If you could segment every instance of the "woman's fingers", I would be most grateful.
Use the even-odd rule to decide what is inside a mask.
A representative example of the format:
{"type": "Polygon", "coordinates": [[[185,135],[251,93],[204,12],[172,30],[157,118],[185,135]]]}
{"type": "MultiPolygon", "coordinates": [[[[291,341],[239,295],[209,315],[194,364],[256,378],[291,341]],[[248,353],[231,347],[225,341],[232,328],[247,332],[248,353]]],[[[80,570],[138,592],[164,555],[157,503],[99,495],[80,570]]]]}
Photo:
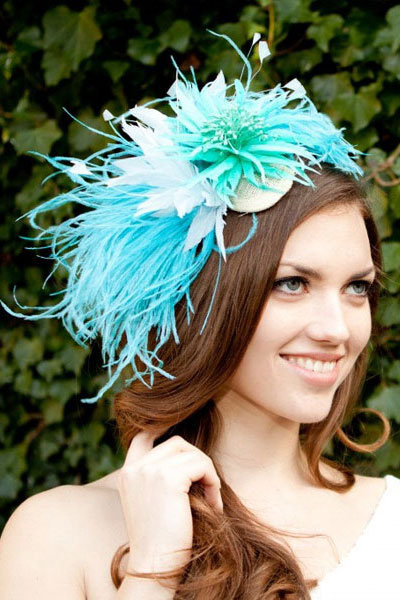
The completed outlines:
{"type": "Polygon", "coordinates": [[[157,435],[146,431],[142,431],[135,435],[131,442],[127,452],[125,460],[125,464],[131,464],[136,462],[149,453],[152,448],[157,435]]]}
{"type": "Polygon", "coordinates": [[[153,466],[155,470],[159,470],[160,476],[174,480],[174,475],[180,475],[180,481],[184,483],[185,487],[184,491],[188,493],[193,482],[201,482],[206,500],[218,511],[223,512],[223,505],[220,491],[221,483],[211,458],[199,449],[179,436],[174,436],[154,448],[153,445],[157,435],[142,431],[133,438],[127,453],[124,467],[132,467],[136,468],[140,465],[143,470],[149,469],[153,466]]]}

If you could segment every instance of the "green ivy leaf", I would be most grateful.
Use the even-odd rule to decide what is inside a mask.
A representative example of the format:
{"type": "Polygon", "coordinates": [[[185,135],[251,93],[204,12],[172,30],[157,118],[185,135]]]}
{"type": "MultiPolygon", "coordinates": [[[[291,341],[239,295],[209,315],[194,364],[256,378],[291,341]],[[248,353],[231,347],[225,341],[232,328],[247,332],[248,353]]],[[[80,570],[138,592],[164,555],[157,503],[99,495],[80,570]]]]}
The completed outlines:
{"type": "Polygon", "coordinates": [[[375,50],[371,47],[371,42],[376,32],[376,25],[370,12],[364,8],[352,7],[348,15],[346,15],[345,22],[341,34],[339,34],[332,41],[330,47],[332,59],[343,67],[347,67],[355,63],[361,64],[364,60],[364,68],[368,63],[367,61],[374,59],[375,50]]]}
{"type": "Polygon", "coordinates": [[[337,14],[329,14],[329,15],[317,17],[314,21],[313,24],[308,27],[307,32],[308,37],[315,40],[318,46],[323,52],[328,52],[330,40],[341,30],[344,22],[343,18],[337,14]]]}
{"type": "Polygon", "coordinates": [[[275,2],[274,4],[276,12],[276,20],[281,23],[297,23],[312,22],[317,15],[309,9],[312,0],[279,0],[279,2],[275,2]]]}
{"type": "Polygon", "coordinates": [[[16,361],[20,369],[23,370],[28,366],[36,363],[40,361],[43,355],[44,349],[43,344],[41,340],[37,338],[31,340],[26,338],[20,338],[16,343],[13,349],[13,354],[16,361]]]}
{"type": "Polygon", "coordinates": [[[107,61],[103,62],[103,66],[109,74],[113,82],[114,83],[118,82],[122,77],[126,71],[129,67],[129,63],[126,61],[117,61],[107,61]]]}
{"type": "Polygon", "coordinates": [[[376,222],[379,234],[382,240],[390,236],[392,232],[392,226],[387,214],[388,202],[388,198],[386,192],[379,186],[374,183],[369,192],[369,196],[371,200],[371,207],[374,218],[376,222]]]}
{"type": "Polygon", "coordinates": [[[26,369],[18,373],[15,377],[13,381],[13,389],[22,395],[30,395],[31,391],[33,379],[31,370],[26,369]]]}
{"type": "Polygon", "coordinates": [[[11,365],[7,363],[2,359],[0,361],[0,385],[4,385],[13,381],[14,373],[14,371],[11,365]]]}
{"type": "Polygon", "coordinates": [[[310,84],[314,101],[324,105],[325,109],[329,107],[340,94],[354,95],[354,90],[350,78],[350,74],[347,72],[342,72],[340,73],[314,76],[311,80],[310,84]]]}
{"type": "Polygon", "coordinates": [[[47,424],[51,424],[61,422],[63,419],[64,410],[64,406],[62,402],[57,399],[50,398],[46,398],[41,405],[42,414],[44,419],[47,424]]]}
{"type": "Polygon", "coordinates": [[[101,423],[91,422],[81,430],[81,439],[85,444],[94,448],[97,448],[105,432],[105,427],[101,423]]]}
{"type": "Polygon", "coordinates": [[[398,184],[397,186],[393,186],[389,188],[389,191],[390,207],[392,211],[395,218],[400,219],[400,187],[398,184]]]}
{"type": "Polygon", "coordinates": [[[16,40],[15,49],[25,54],[29,53],[29,54],[43,47],[43,44],[41,38],[41,33],[39,27],[35,26],[31,26],[24,29],[19,33],[16,40]]]}
{"type": "Polygon", "coordinates": [[[22,154],[32,150],[45,154],[48,154],[54,142],[59,139],[62,135],[61,131],[54,120],[51,119],[39,127],[18,131],[10,140],[14,146],[18,154],[22,154]]]}
{"type": "Polygon", "coordinates": [[[57,354],[59,360],[63,363],[64,369],[68,371],[72,371],[75,375],[79,375],[86,359],[89,353],[89,349],[85,349],[78,346],[74,344],[70,343],[71,344],[64,345],[63,349],[57,354]]]}
{"type": "MultiPolygon", "coordinates": [[[[78,152],[83,152],[89,150],[95,151],[103,148],[107,145],[108,139],[91,131],[87,127],[75,121],[69,126],[68,133],[68,138],[71,145],[72,149],[78,152]]],[[[92,109],[86,108],[77,115],[75,115],[78,119],[87,125],[97,130],[110,133],[110,126],[101,118],[94,115],[92,109]]]]}
{"type": "Polygon", "coordinates": [[[7,472],[19,478],[26,469],[27,465],[25,456],[26,450],[24,444],[19,444],[11,448],[8,448],[0,450],[0,482],[7,472]]]}
{"type": "Polygon", "coordinates": [[[400,382],[400,360],[395,360],[397,361],[394,361],[389,370],[387,374],[389,378],[397,381],[400,382]]]}
{"type": "Polygon", "coordinates": [[[58,6],[47,11],[43,18],[44,36],[43,45],[46,50],[43,59],[43,66],[46,76],[57,83],[62,78],[68,76],[66,65],[69,65],[69,69],[75,71],[79,68],[81,62],[92,55],[97,41],[101,39],[102,34],[94,19],[96,9],[92,6],[85,7],[80,13],[72,11],[67,6],[58,6]],[[55,73],[56,68],[54,64],[55,50],[62,51],[62,60],[63,64],[57,77],[55,73]],[[53,58],[50,60],[48,53],[52,53],[53,58]]]}
{"type": "Polygon", "coordinates": [[[113,454],[109,446],[102,444],[96,448],[88,448],[86,452],[88,468],[89,470],[89,480],[92,481],[102,477],[121,466],[121,459],[113,454]]]}
{"type": "Polygon", "coordinates": [[[400,385],[396,385],[394,386],[389,386],[381,389],[369,399],[367,403],[368,407],[378,410],[383,412],[387,418],[396,420],[396,422],[400,423],[400,385]]]}
{"type": "Polygon", "coordinates": [[[19,477],[10,473],[4,473],[0,478],[0,498],[4,500],[6,499],[11,500],[15,499],[22,488],[23,484],[19,477]]]}
{"type": "Polygon", "coordinates": [[[374,47],[389,46],[391,51],[394,53],[400,48],[400,38],[399,34],[400,28],[400,5],[390,8],[386,15],[387,26],[379,30],[376,35],[373,45],[374,47]]]}
{"type": "Polygon", "coordinates": [[[52,428],[46,428],[41,434],[38,439],[37,444],[37,450],[39,457],[41,461],[47,461],[49,457],[59,452],[65,442],[62,432],[60,430],[52,428]]]}
{"type": "Polygon", "coordinates": [[[366,158],[366,163],[371,170],[374,170],[381,163],[387,159],[387,154],[380,148],[375,147],[370,149],[367,157],[366,158]]]}
{"type": "Polygon", "coordinates": [[[384,472],[391,468],[396,468],[400,467],[400,445],[393,440],[394,439],[389,439],[384,445],[375,452],[375,458],[374,463],[376,467],[380,472],[384,472]]]}
{"type": "Polygon", "coordinates": [[[63,371],[63,365],[61,361],[57,359],[52,359],[48,360],[40,361],[37,366],[37,370],[47,382],[49,382],[54,379],[56,375],[60,375],[63,371]]]}
{"type": "Polygon", "coordinates": [[[159,43],[157,39],[151,39],[133,38],[129,40],[127,51],[128,56],[140,62],[145,65],[155,65],[156,63],[159,52],[159,43]]]}
{"type": "Polygon", "coordinates": [[[396,78],[400,79],[400,56],[397,54],[388,54],[383,60],[382,65],[385,70],[393,74],[396,78]]]}
{"type": "Polygon", "coordinates": [[[384,326],[389,327],[400,323],[400,298],[392,297],[382,298],[380,301],[377,312],[377,318],[378,322],[384,326]]]}
{"type": "Polygon", "coordinates": [[[30,209],[37,204],[42,197],[49,194],[51,184],[48,182],[42,186],[42,181],[52,172],[52,168],[46,164],[44,165],[34,165],[31,174],[15,197],[16,204],[22,213],[26,213],[30,209]]]}
{"type": "Polygon", "coordinates": [[[400,107],[400,95],[397,90],[389,89],[389,87],[383,90],[380,96],[385,114],[388,116],[393,116],[400,107]]]}
{"type": "Polygon", "coordinates": [[[346,139],[361,151],[365,151],[370,149],[373,145],[379,141],[379,136],[378,136],[376,128],[371,126],[365,128],[360,131],[356,132],[350,129],[346,131],[346,139]]]}
{"type": "Polygon", "coordinates": [[[334,106],[340,113],[342,118],[352,123],[355,133],[367,126],[375,115],[380,113],[382,106],[380,100],[376,97],[380,86],[375,83],[360,88],[359,92],[355,93],[353,91],[345,93],[340,93],[334,100],[334,106]]]}
{"type": "Polygon", "coordinates": [[[47,86],[56,86],[61,80],[69,77],[71,73],[72,68],[70,59],[62,48],[49,48],[43,55],[41,63],[42,68],[44,71],[45,82],[47,86]]]}
{"type": "Polygon", "coordinates": [[[64,407],[67,401],[75,394],[78,388],[74,380],[64,380],[57,380],[52,382],[49,386],[49,391],[48,389],[49,396],[42,402],[41,407],[44,419],[48,424],[60,422],[63,419],[64,407]]]}
{"type": "Polygon", "coordinates": [[[394,162],[392,166],[392,169],[394,173],[396,176],[400,176],[400,156],[398,156],[394,162]]]}
{"type": "Polygon", "coordinates": [[[392,241],[387,241],[382,243],[383,259],[384,267],[386,271],[394,271],[400,269],[400,242],[392,241]]]}
{"type": "Polygon", "coordinates": [[[30,389],[30,393],[31,397],[37,399],[41,399],[48,398],[49,392],[49,385],[45,382],[41,380],[36,379],[32,381],[32,384],[30,389]]]}
{"type": "Polygon", "coordinates": [[[367,126],[375,115],[380,112],[382,107],[377,95],[383,85],[381,80],[360,88],[358,92],[355,91],[351,82],[349,72],[336,73],[338,74],[314,76],[311,80],[311,85],[312,91],[315,96],[323,105],[325,111],[337,122],[341,120],[346,120],[352,123],[353,131],[357,132],[367,126]]]}
{"type": "Polygon", "coordinates": [[[185,52],[189,43],[191,32],[191,27],[189,22],[185,20],[179,19],[174,22],[169,28],[158,37],[162,48],[164,49],[168,47],[172,48],[181,53],[185,52]]]}
{"type": "Polygon", "coordinates": [[[292,77],[297,77],[299,72],[303,74],[311,70],[322,61],[323,55],[322,51],[316,46],[309,49],[293,52],[281,59],[277,58],[277,68],[284,78],[292,77]]]}
{"type": "Polygon", "coordinates": [[[83,446],[68,446],[64,451],[63,456],[64,460],[73,468],[77,466],[80,459],[85,456],[85,450],[83,446]]]}

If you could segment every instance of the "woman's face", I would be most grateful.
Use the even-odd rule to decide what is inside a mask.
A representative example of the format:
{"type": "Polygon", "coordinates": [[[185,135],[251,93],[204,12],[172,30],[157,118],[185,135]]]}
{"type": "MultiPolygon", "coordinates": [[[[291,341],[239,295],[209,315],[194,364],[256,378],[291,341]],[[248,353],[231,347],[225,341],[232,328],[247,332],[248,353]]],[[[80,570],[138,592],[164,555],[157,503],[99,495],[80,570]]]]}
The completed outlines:
{"type": "Polygon", "coordinates": [[[341,206],[334,209],[326,209],[308,218],[292,232],[283,252],[272,292],[266,304],[259,324],[243,358],[230,383],[231,391],[274,414],[299,423],[317,422],[324,419],[330,410],[335,391],[350,372],[357,358],[369,340],[371,331],[371,317],[367,289],[375,277],[367,233],[362,216],[356,207],[341,206]],[[304,270],[315,271],[306,274],[304,270]]]}

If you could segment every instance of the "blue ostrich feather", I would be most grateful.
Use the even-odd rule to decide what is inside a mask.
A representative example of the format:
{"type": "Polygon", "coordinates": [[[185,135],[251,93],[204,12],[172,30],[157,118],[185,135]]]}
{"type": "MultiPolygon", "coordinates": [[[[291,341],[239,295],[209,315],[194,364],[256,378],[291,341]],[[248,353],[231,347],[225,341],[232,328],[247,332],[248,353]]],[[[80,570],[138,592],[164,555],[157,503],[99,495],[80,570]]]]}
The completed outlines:
{"type": "MultiPolygon", "coordinates": [[[[253,76],[250,62],[229,37],[221,35],[236,51],[242,60],[246,74],[246,83],[236,80],[228,86],[222,72],[200,89],[193,72],[193,81],[188,81],[176,65],[176,78],[166,97],[131,109],[117,118],[106,110],[103,115],[114,133],[106,134],[82,123],[85,127],[109,139],[107,147],[85,158],[55,157],[32,152],[48,161],[56,170],[49,177],[63,172],[77,185],[72,190],[48,200],[27,213],[31,225],[37,232],[36,239],[48,250],[55,266],[46,280],[61,266],[68,272],[66,288],[56,293],[59,302],[52,306],[27,307],[19,303],[14,292],[15,303],[24,311],[32,309],[35,314],[17,313],[1,302],[7,313],[27,319],[59,318],[76,343],[85,346],[99,336],[108,380],[95,397],[81,400],[94,403],[116,382],[125,368],[130,366],[134,375],[125,384],[139,378],[146,386],[145,375],[153,386],[155,371],[172,380],[175,376],[165,371],[157,353],[170,336],[179,344],[174,308],[182,298],[186,299],[188,324],[194,311],[190,296],[190,287],[206,263],[212,251],[219,252],[219,271],[214,286],[207,315],[200,333],[204,331],[216,292],[222,263],[228,253],[237,251],[256,233],[257,221],[254,212],[252,226],[246,239],[236,247],[225,248],[223,236],[224,217],[234,205],[236,189],[243,178],[256,187],[277,192],[270,180],[285,177],[309,186],[313,184],[308,174],[327,162],[357,178],[363,173],[355,160],[362,153],[349,144],[327,115],[320,114],[297,79],[259,93],[249,90],[253,76]],[[43,230],[36,219],[42,213],[54,210],[68,203],[74,203],[85,209],[80,214],[43,230]],[[176,116],[169,117],[153,107],[160,102],[168,103],[176,116]],[[157,330],[157,348],[148,350],[148,334],[153,327],[157,330]],[[137,370],[136,357],[146,366],[144,371],[137,370]]],[[[259,42],[260,61],[270,54],[265,42],[259,42]]]]}

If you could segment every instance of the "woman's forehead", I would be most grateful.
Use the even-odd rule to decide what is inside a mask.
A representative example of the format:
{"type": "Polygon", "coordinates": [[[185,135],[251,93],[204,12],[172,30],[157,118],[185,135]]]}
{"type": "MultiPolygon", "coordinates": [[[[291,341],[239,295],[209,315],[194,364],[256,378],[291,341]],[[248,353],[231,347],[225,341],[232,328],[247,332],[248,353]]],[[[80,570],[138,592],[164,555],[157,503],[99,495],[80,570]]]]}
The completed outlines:
{"type": "Polygon", "coordinates": [[[364,220],[358,208],[352,207],[339,211],[321,211],[309,217],[293,230],[288,239],[281,257],[280,263],[287,262],[298,262],[302,260],[315,264],[323,263],[328,257],[332,257],[339,262],[340,260],[365,263],[361,267],[366,268],[371,253],[368,235],[364,220]]]}

